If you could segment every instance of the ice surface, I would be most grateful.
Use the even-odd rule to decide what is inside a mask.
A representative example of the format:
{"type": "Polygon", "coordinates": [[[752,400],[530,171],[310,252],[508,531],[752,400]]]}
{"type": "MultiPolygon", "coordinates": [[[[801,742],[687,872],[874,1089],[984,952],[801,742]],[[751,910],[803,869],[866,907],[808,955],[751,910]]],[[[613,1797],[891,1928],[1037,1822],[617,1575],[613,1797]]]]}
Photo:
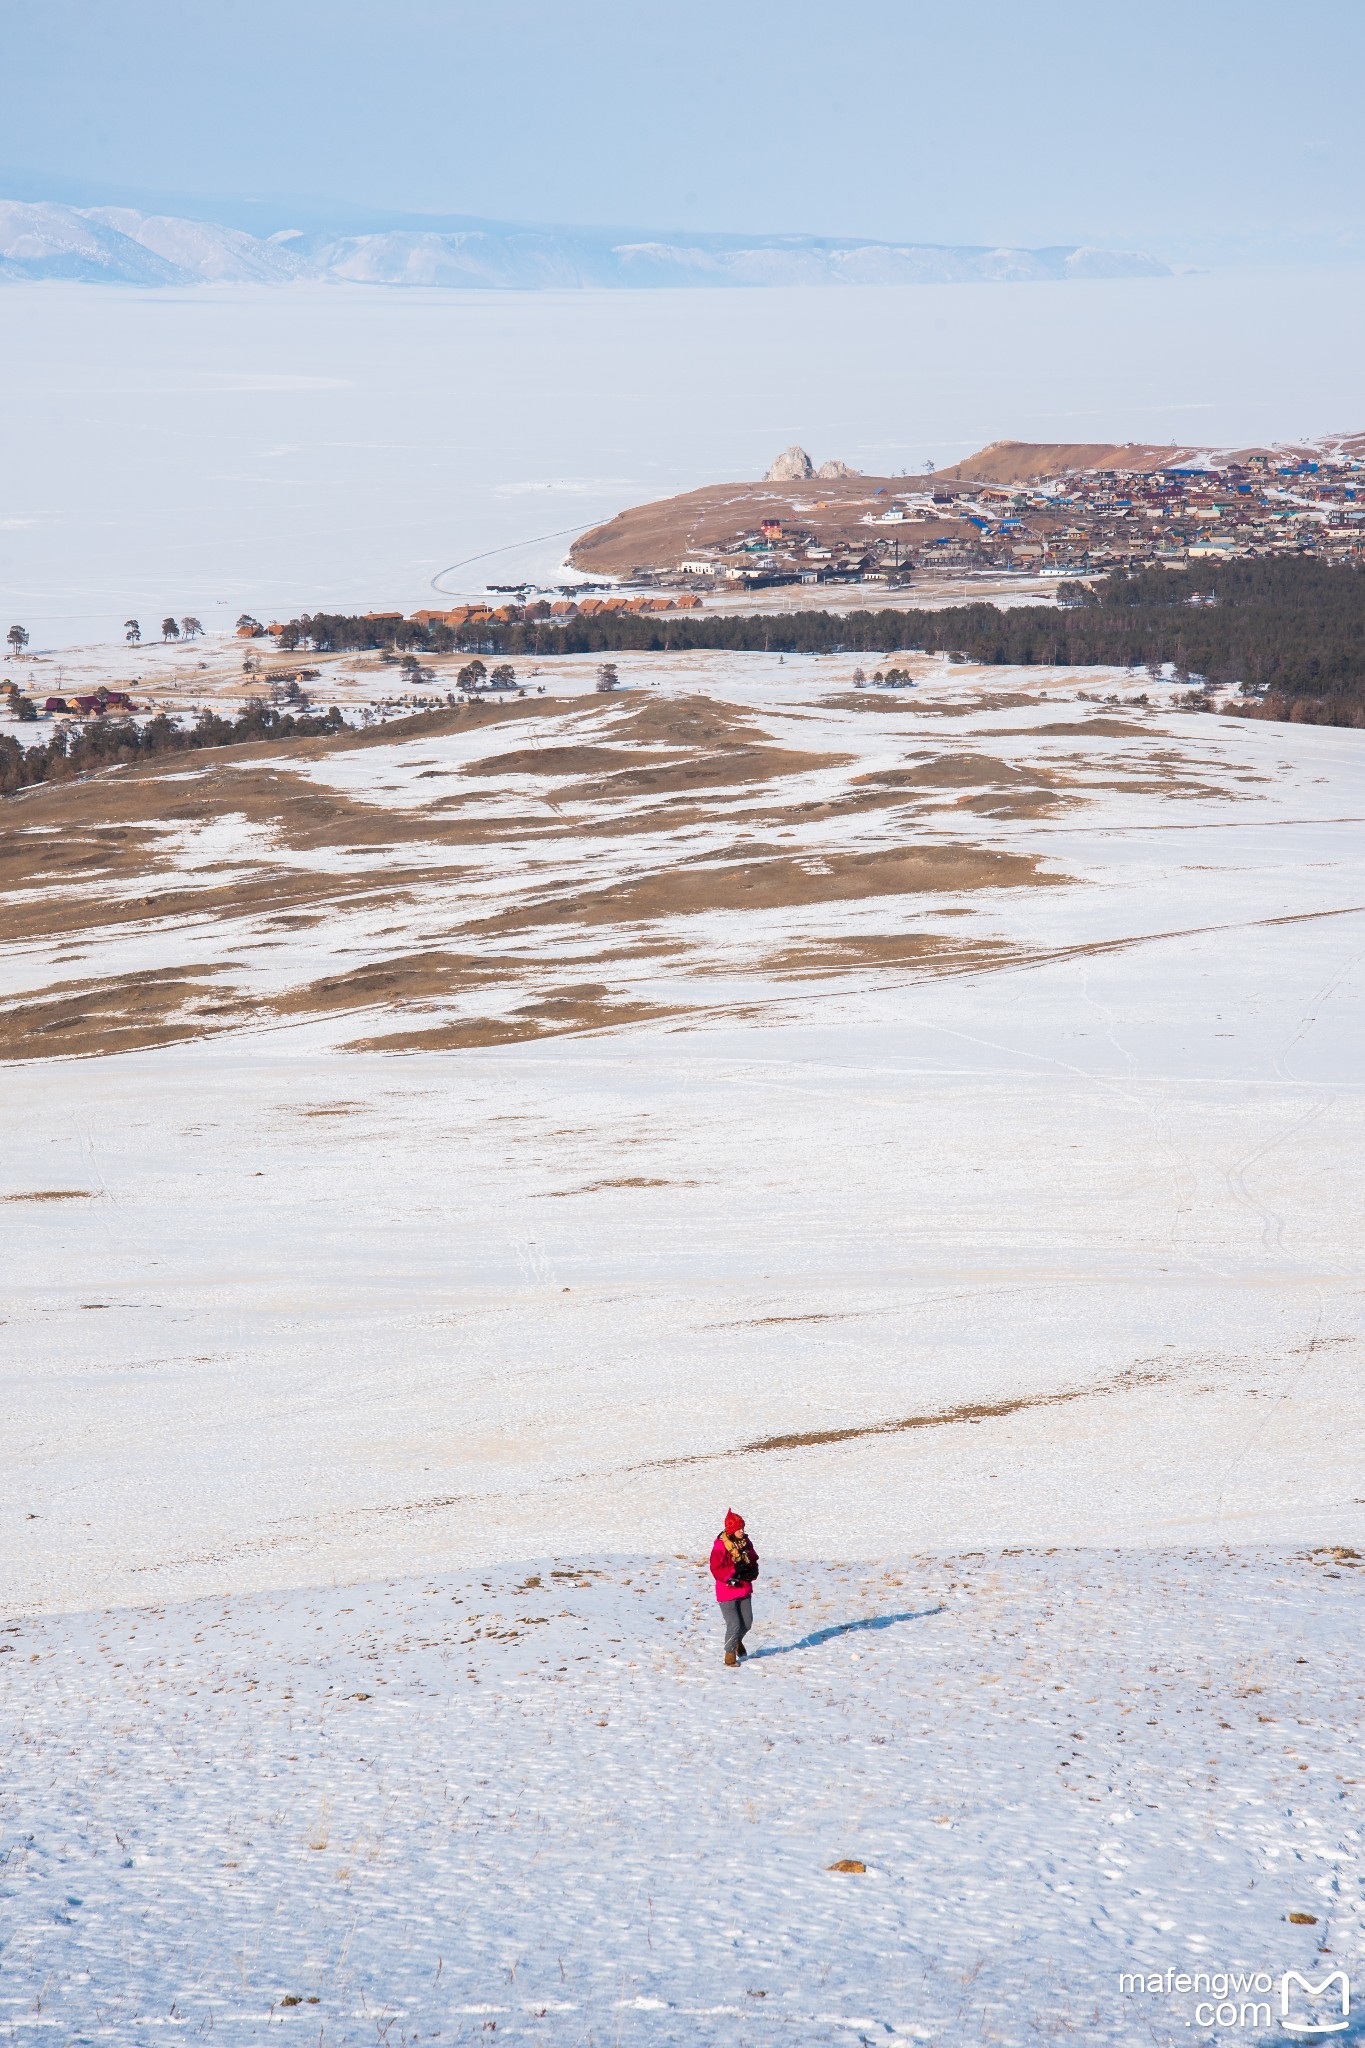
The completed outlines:
{"type": "Polygon", "coordinates": [[[211,625],[322,608],[417,608],[432,601],[432,578],[453,594],[554,573],[573,534],[633,503],[725,478],[758,477],[791,440],[873,472],[945,464],[997,437],[1135,439],[1218,445],[1358,428],[1365,269],[1089,282],[1075,289],[1033,284],[756,290],[395,293],[365,286],[206,286],[186,291],[19,284],[0,291],[3,605],[46,646],[116,635],[124,618],[192,613],[211,625]],[[1302,307],[1309,302],[1320,341],[1305,351],[1302,307]]]}

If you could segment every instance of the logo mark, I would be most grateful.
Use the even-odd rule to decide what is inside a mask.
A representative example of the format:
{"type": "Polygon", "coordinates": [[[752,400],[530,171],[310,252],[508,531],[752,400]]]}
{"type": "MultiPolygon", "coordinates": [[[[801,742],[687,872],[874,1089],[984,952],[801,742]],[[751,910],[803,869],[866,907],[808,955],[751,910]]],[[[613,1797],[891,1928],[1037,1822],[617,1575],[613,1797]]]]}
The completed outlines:
{"type": "Polygon", "coordinates": [[[1318,2036],[1345,2030],[1349,2022],[1350,2010],[1350,1991],[1348,1975],[1343,1971],[1333,1971],[1317,1983],[1312,1983],[1297,1971],[1286,1971],[1281,1980],[1281,2014],[1285,2032],[1305,2036],[1318,2036]],[[1292,1990],[1296,1986],[1306,2001],[1331,1999],[1330,2010],[1339,2010],[1340,2017],[1322,2021],[1291,2018],[1293,2006],[1292,1990]]]}

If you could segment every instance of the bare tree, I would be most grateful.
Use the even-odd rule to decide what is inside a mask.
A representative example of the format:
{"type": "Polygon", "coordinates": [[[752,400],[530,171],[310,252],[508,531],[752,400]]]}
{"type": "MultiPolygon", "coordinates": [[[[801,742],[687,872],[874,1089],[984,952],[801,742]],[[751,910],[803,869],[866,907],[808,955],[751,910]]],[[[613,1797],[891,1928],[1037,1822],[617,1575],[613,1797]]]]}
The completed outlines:
{"type": "Polygon", "coordinates": [[[182,636],[189,641],[202,635],[204,630],[200,621],[195,617],[191,615],[183,618],[180,623],[182,636]]]}
{"type": "Polygon", "coordinates": [[[168,615],[161,621],[161,629],[164,641],[178,640],[180,636],[180,629],[174,617],[168,615]]]}
{"type": "Polygon", "coordinates": [[[8,629],[7,640],[13,657],[17,657],[28,644],[30,636],[27,630],[22,625],[14,624],[8,629]]]}
{"type": "Polygon", "coordinates": [[[141,639],[140,622],[135,618],[128,618],[124,623],[126,641],[130,644],[139,644],[141,639]]]}

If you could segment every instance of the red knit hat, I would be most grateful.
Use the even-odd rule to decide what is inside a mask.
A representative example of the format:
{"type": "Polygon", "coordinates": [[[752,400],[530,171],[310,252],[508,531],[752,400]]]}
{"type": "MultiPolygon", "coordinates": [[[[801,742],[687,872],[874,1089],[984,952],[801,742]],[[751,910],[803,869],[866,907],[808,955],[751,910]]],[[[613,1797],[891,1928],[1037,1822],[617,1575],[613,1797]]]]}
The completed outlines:
{"type": "Polygon", "coordinates": [[[725,1533],[732,1536],[737,1534],[745,1528],[744,1518],[735,1511],[731,1510],[726,1513],[724,1525],[725,1533]]]}

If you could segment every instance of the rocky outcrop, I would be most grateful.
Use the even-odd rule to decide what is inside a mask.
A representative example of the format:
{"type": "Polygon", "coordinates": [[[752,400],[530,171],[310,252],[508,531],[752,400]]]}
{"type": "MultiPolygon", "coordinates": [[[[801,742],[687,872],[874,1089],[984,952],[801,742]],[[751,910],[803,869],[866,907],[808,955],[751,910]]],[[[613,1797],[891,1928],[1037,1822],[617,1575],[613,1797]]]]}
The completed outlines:
{"type": "Polygon", "coordinates": [[[811,459],[807,452],[798,445],[794,444],[784,450],[776,459],[766,474],[765,481],[775,482],[807,481],[815,475],[811,459]]]}
{"type": "Polygon", "coordinates": [[[855,476],[860,473],[839,459],[830,459],[821,464],[814,473],[816,478],[824,480],[836,480],[855,476]]]}

